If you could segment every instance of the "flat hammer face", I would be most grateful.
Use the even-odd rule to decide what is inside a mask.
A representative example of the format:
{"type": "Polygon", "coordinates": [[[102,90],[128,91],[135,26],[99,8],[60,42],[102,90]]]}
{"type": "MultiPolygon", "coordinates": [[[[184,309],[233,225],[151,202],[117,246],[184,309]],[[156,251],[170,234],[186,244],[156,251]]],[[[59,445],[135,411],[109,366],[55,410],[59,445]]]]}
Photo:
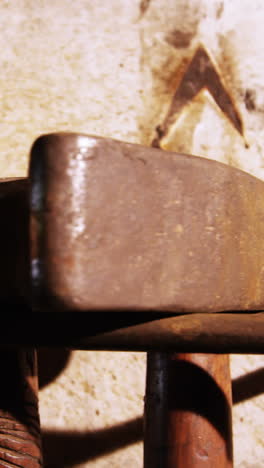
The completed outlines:
{"type": "Polygon", "coordinates": [[[41,137],[33,144],[30,168],[31,240],[31,275],[33,306],[36,310],[94,311],[98,310],[196,312],[261,309],[264,305],[264,256],[262,242],[264,235],[264,183],[238,170],[210,160],[91,136],[72,134],[53,134],[41,137]]]}

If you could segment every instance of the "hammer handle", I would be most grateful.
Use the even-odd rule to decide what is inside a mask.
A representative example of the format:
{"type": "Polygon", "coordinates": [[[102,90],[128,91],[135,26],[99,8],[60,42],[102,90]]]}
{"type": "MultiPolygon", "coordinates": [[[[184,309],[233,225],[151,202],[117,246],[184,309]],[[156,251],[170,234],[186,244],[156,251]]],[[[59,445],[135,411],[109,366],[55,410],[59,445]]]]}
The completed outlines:
{"type": "Polygon", "coordinates": [[[232,468],[231,383],[229,369],[229,359],[228,355],[196,354],[182,354],[148,353],[147,366],[147,386],[145,402],[145,433],[144,456],[144,468],[232,468]]]}

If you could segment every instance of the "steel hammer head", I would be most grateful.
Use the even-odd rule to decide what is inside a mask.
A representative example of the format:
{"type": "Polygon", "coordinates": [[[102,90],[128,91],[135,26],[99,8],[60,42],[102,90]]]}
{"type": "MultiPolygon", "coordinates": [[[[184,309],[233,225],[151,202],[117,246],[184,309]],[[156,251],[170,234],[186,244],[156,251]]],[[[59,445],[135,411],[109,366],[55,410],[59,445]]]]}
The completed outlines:
{"type": "Polygon", "coordinates": [[[31,280],[34,308],[40,310],[94,311],[98,310],[196,312],[260,309],[264,304],[264,255],[262,245],[264,236],[264,183],[241,171],[211,160],[141,146],[93,136],[61,133],[42,136],[32,146],[30,168],[31,254],[31,280]]]}

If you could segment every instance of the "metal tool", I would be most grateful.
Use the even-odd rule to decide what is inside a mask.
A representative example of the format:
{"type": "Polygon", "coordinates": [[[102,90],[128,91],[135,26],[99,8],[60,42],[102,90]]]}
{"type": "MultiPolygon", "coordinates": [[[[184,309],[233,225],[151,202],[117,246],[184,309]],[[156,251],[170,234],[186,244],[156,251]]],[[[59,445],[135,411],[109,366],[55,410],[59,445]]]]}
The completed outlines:
{"type": "Polygon", "coordinates": [[[71,310],[78,311],[103,310],[185,312],[206,312],[260,310],[264,305],[264,255],[262,244],[264,235],[263,208],[264,186],[261,181],[243,172],[214,161],[110,140],[75,134],[61,134],[42,137],[33,145],[30,174],[31,245],[31,283],[34,308],[40,310],[71,310]]]}
{"type": "MultiPolygon", "coordinates": [[[[215,161],[96,137],[76,134],[55,134],[40,137],[32,146],[29,179],[7,180],[0,185],[0,208],[5,223],[2,229],[1,248],[2,261],[0,299],[5,306],[16,310],[15,314],[4,318],[4,332],[0,345],[25,346],[65,346],[80,349],[112,349],[218,353],[237,352],[242,353],[263,352],[264,314],[260,311],[264,304],[264,290],[262,286],[264,271],[264,256],[262,245],[264,230],[264,184],[254,177],[215,161]]],[[[226,379],[228,387],[219,381],[213,389],[211,379],[203,380],[205,374],[200,370],[201,384],[216,396],[215,402],[227,401],[225,408],[230,406],[230,378],[226,379]]],[[[179,466],[184,454],[177,454],[178,446],[170,452],[166,438],[167,467],[179,466]]],[[[218,431],[225,447],[229,447],[231,430],[218,425],[218,431]]],[[[177,356],[177,367],[182,361],[183,381],[189,374],[188,356],[177,356]]],[[[162,406],[173,408],[178,397],[185,401],[179,393],[173,399],[170,387],[162,406]]],[[[150,440],[149,427],[150,382],[147,390],[146,439],[150,440]]],[[[172,433],[178,433],[183,419],[176,417],[172,433]]],[[[231,466],[231,451],[226,449],[226,466],[231,466]]],[[[145,467],[154,467],[145,451],[145,467]]],[[[211,368],[213,376],[219,361],[213,359],[211,368]]],[[[213,460],[198,446],[198,455],[213,460]]],[[[162,387],[166,387],[166,365],[162,387]]],[[[190,427],[194,420],[184,417],[190,427]]],[[[203,368],[197,356],[197,366],[203,368]]],[[[196,450],[192,442],[190,452],[196,450]]],[[[211,374],[208,366],[204,373],[211,374]]],[[[173,413],[167,408],[167,416],[173,413]]],[[[154,368],[161,364],[153,362],[154,368]]]]}

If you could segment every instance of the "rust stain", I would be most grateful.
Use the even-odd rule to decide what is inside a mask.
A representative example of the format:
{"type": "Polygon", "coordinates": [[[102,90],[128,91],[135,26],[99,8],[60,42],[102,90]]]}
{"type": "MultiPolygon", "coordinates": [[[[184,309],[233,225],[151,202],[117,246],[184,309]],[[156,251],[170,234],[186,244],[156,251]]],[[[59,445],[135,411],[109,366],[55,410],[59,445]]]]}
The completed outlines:
{"type": "Polygon", "coordinates": [[[148,9],[150,5],[151,1],[152,0],[141,0],[139,7],[140,11],[140,18],[142,18],[144,16],[148,9]]]}
{"type": "Polygon", "coordinates": [[[219,19],[222,17],[224,9],[224,3],[222,2],[220,2],[217,8],[216,13],[216,18],[219,19]]]}
{"type": "Polygon", "coordinates": [[[199,46],[185,71],[177,89],[168,112],[162,124],[157,127],[157,133],[151,145],[159,147],[163,137],[167,135],[170,129],[171,125],[175,123],[180,113],[186,105],[190,103],[203,89],[207,89],[210,93],[218,106],[241,136],[244,136],[243,123],[235,104],[220,77],[216,67],[213,62],[208,53],[203,46],[199,46]]]}
{"type": "Polygon", "coordinates": [[[190,44],[195,34],[195,32],[186,32],[176,29],[167,34],[166,40],[167,42],[174,47],[179,49],[183,48],[187,48],[190,44]]]}
{"type": "Polygon", "coordinates": [[[252,111],[256,109],[256,91],[251,89],[247,89],[245,93],[244,100],[246,108],[248,111],[252,111]]]}

